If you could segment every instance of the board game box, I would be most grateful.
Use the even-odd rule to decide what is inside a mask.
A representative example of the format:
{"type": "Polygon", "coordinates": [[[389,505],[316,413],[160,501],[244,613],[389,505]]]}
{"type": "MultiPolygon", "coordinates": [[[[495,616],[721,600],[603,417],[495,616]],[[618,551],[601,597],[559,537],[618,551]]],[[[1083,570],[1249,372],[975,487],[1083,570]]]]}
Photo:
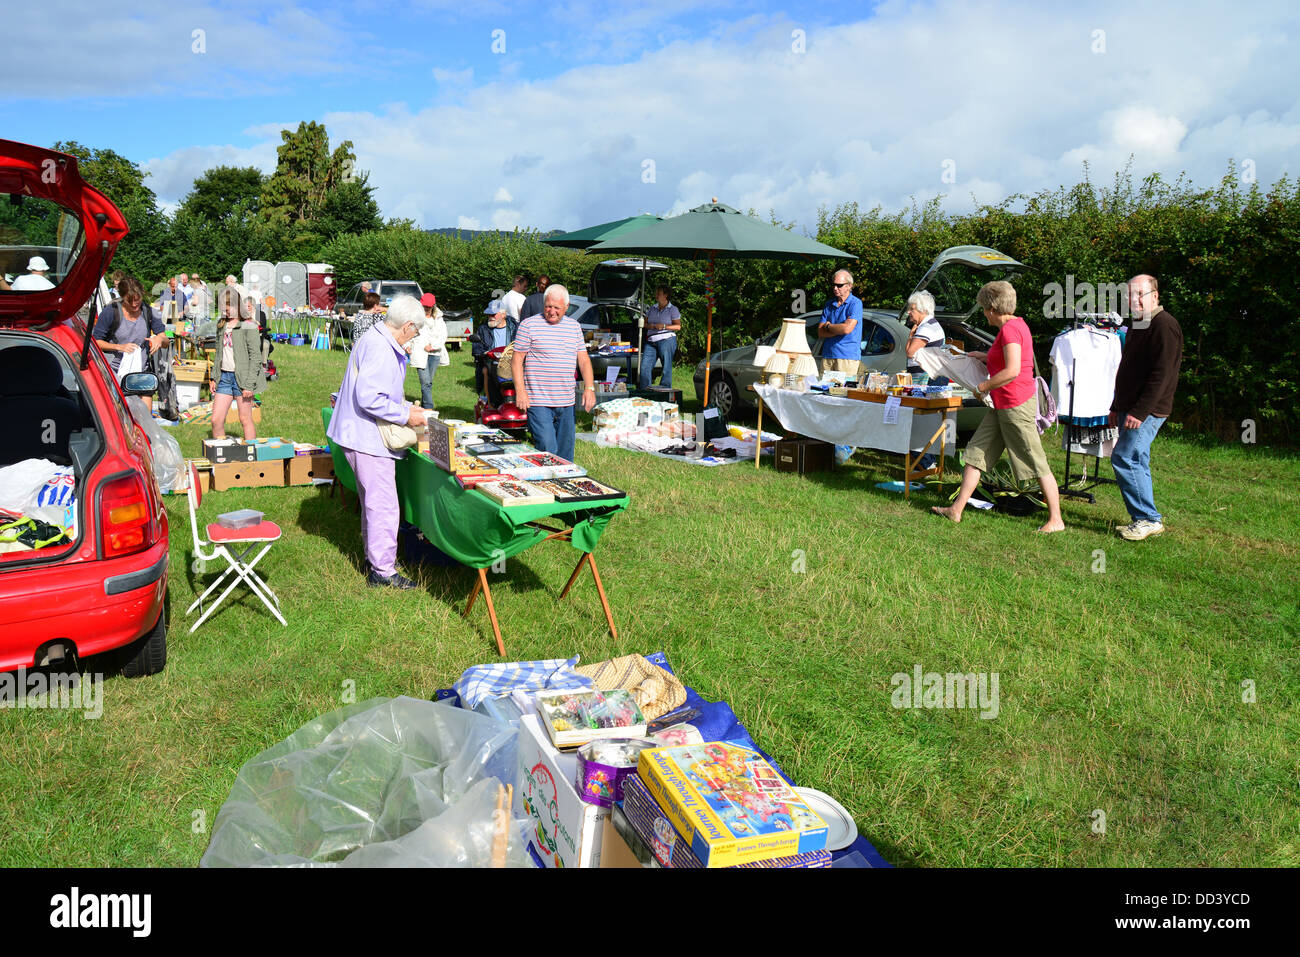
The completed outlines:
{"type": "Polygon", "coordinates": [[[627,690],[612,689],[607,691],[541,692],[535,696],[538,712],[556,748],[563,749],[579,747],[591,741],[604,737],[637,738],[646,735],[647,721],[636,701],[627,690]]]}
{"type": "MultiPolygon", "coordinates": [[[[661,866],[671,868],[699,869],[704,866],[692,852],[687,841],[681,837],[653,799],[638,775],[634,774],[624,780],[622,810],[638,838],[661,866]]],[[[741,868],[824,868],[832,866],[832,853],[825,849],[729,866],[741,868]]]]}
{"type": "Polygon", "coordinates": [[[721,867],[824,850],[827,842],[828,826],[758,752],[725,742],[708,743],[642,751],[638,766],[638,776],[679,835],[688,842],[692,853],[706,867],[721,867]]]}

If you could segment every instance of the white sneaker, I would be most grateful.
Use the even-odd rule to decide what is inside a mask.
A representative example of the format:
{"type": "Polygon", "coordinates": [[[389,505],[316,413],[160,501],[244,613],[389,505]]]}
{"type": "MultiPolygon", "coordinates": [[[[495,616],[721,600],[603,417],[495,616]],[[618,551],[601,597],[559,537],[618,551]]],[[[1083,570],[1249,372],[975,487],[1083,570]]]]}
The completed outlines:
{"type": "Polygon", "coordinates": [[[1139,520],[1129,525],[1121,526],[1116,529],[1119,535],[1128,541],[1139,541],[1151,536],[1160,534],[1165,530],[1162,523],[1157,521],[1139,520]]]}

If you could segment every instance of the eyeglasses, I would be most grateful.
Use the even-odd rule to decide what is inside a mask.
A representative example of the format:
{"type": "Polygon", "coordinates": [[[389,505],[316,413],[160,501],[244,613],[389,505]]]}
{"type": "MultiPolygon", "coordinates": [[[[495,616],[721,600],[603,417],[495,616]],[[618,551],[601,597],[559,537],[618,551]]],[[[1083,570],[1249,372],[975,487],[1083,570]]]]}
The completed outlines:
{"type": "Polygon", "coordinates": [[[847,286],[851,286],[851,282],[844,282],[840,283],[832,283],[833,287],[838,288],[846,287],[847,286]]]}

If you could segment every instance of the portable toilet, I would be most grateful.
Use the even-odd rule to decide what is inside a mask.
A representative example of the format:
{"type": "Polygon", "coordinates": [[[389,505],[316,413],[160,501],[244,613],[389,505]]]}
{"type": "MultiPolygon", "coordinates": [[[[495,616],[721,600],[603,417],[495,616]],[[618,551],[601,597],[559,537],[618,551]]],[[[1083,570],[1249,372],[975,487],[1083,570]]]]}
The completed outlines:
{"type": "Polygon", "coordinates": [[[337,289],[333,274],[333,265],[324,263],[312,263],[307,265],[307,286],[308,304],[314,309],[321,309],[333,312],[337,301],[337,289]]]}
{"type": "Polygon", "coordinates": [[[243,285],[247,294],[251,295],[260,300],[265,296],[273,291],[275,284],[275,266],[269,262],[258,260],[247,260],[243,268],[243,285]]]}
{"type": "Polygon", "coordinates": [[[294,309],[307,305],[307,268],[302,262],[279,262],[275,268],[274,294],[277,302],[277,307],[286,305],[294,309]]]}

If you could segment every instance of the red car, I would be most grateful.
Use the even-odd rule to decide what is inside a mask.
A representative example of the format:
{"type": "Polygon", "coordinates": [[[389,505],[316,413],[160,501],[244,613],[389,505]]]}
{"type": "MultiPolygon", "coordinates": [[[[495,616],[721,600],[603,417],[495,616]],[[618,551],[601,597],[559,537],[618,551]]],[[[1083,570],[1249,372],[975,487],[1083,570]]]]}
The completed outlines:
{"type": "Polygon", "coordinates": [[[70,663],[93,655],[127,676],[160,672],[166,661],[168,524],[154,473],[148,435],[135,423],[124,396],[150,394],[158,385],[152,372],[125,376],[121,386],[90,333],[90,325],[75,315],[97,290],[118,243],[129,232],[124,218],[110,201],[81,178],[75,157],[0,139],[0,237],[0,491],[0,671],[70,663]]]}

